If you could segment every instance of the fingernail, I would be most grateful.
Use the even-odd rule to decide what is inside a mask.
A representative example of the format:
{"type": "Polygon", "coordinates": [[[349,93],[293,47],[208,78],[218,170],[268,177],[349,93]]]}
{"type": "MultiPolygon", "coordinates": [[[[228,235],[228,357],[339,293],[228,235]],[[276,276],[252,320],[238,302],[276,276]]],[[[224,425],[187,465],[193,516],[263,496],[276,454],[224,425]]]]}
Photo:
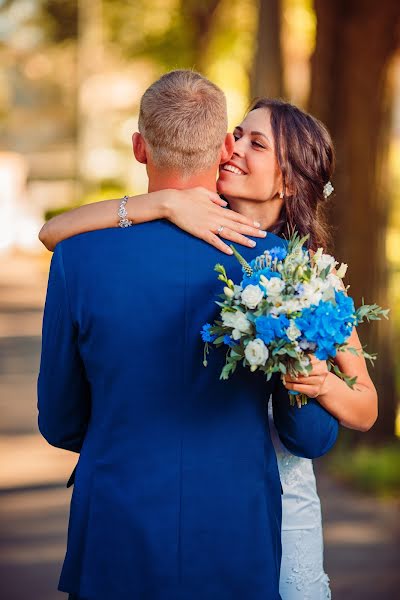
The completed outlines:
{"type": "Polygon", "coordinates": [[[267,236],[267,231],[262,231],[260,232],[264,235],[262,236],[265,237],[267,236]]]}
{"type": "Polygon", "coordinates": [[[250,242],[250,246],[253,247],[255,247],[256,246],[256,242],[252,240],[250,242]]]}
{"type": "Polygon", "coordinates": [[[228,254],[232,255],[233,253],[232,249],[229,248],[228,250],[228,254]]]}

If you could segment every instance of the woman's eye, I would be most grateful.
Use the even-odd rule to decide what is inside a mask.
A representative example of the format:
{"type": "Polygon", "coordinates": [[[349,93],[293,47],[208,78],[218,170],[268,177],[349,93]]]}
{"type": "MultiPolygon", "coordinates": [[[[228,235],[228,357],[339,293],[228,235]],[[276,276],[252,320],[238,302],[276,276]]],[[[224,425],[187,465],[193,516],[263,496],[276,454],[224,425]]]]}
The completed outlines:
{"type": "Polygon", "coordinates": [[[238,135],[237,134],[233,134],[234,139],[236,142],[239,138],[240,139],[238,135]]]}
{"type": "Polygon", "coordinates": [[[256,141],[254,141],[252,142],[253,146],[257,146],[256,147],[264,149],[264,146],[260,143],[256,141]]]}

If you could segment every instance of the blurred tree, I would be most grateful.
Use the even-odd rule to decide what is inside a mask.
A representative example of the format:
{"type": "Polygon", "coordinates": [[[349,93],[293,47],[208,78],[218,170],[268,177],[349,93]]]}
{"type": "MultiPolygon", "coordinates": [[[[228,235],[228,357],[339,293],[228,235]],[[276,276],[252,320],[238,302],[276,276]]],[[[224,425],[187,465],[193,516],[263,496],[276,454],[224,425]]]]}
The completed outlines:
{"type": "Polygon", "coordinates": [[[263,96],[275,97],[279,97],[283,96],[283,80],[282,57],[280,37],[281,29],[281,0],[259,0],[258,7],[258,20],[256,50],[254,56],[253,66],[251,74],[251,94],[252,98],[263,96]]]}
{"type": "MultiPolygon", "coordinates": [[[[320,118],[330,130],[337,150],[338,164],[335,178],[336,198],[331,220],[335,227],[335,253],[338,259],[349,263],[351,292],[358,302],[363,294],[366,302],[375,302],[387,306],[387,294],[388,278],[385,246],[388,211],[388,190],[382,178],[382,171],[388,146],[388,93],[387,76],[389,62],[399,45],[400,10],[398,0],[314,0],[317,19],[317,36],[315,52],[312,59],[312,88],[310,102],[310,112],[320,118]]],[[[390,323],[384,322],[369,327],[365,333],[361,330],[362,340],[367,342],[369,350],[378,352],[379,357],[372,375],[378,390],[380,403],[380,418],[368,437],[380,442],[393,436],[396,405],[393,346],[390,323]]]]}
{"type": "Polygon", "coordinates": [[[203,72],[207,65],[207,51],[214,28],[216,13],[223,0],[204,0],[200,2],[193,0],[167,0],[163,2],[156,0],[151,0],[147,2],[127,3],[123,0],[104,0],[104,12],[109,37],[126,57],[136,57],[143,56],[158,61],[163,68],[180,68],[191,67],[203,72]],[[143,26],[137,27],[137,22],[143,26]]]}

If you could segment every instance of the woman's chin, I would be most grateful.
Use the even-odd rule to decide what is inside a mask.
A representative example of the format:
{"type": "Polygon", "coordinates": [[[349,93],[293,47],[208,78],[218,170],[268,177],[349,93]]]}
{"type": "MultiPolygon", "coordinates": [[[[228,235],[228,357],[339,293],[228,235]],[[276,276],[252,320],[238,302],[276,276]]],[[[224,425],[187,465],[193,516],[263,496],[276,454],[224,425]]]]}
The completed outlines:
{"type": "Polygon", "coordinates": [[[241,187],[237,182],[228,179],[221,175],[217,181],[217,190],[219,194],[226,196],[236,196],[240,195],[241,187]]]}

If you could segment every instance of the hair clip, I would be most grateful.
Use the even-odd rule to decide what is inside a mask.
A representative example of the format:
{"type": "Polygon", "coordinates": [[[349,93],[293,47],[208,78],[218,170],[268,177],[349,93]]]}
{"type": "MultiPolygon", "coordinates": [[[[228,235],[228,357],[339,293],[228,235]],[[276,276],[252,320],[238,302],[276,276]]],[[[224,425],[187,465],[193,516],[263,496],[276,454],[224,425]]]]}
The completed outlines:
{"type": "Polygon", "coordinates": [[[323,190],[323,194],[325,199],[326,199],[331,195],[334,190],[334,188],[330,180],[324,185],[323,190]]]}

